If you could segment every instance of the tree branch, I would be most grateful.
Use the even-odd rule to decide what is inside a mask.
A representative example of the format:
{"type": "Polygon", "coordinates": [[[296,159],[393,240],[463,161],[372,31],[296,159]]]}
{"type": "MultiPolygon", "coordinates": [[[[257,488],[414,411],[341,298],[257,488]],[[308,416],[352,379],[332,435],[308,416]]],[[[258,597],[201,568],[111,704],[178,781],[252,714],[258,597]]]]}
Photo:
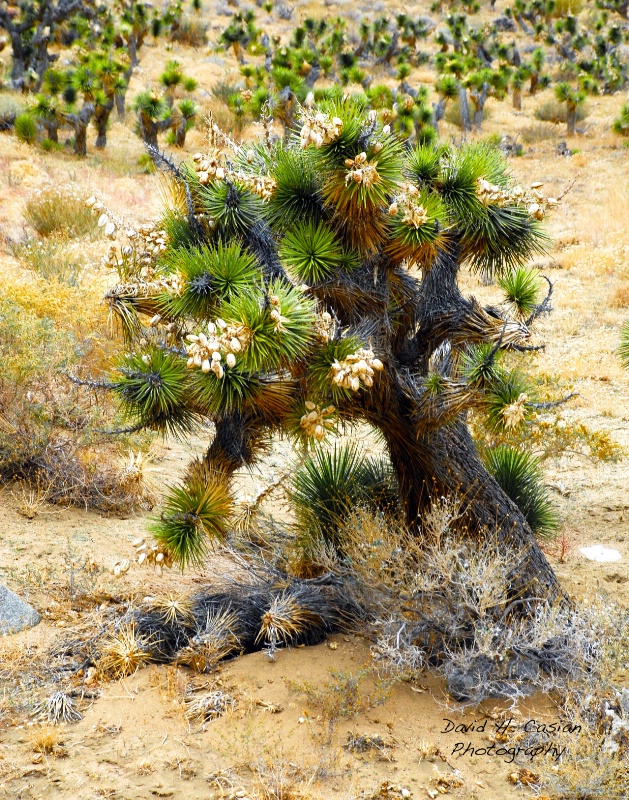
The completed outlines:
{"type": "Polygon", "coordinates": [[[573,392],[563,398],[555,401],[551,401],[539,403],[533,403],[527,404],[529,407],[538,410],[542,410],[554,408],[564,404],[570,400],[581,395],[579,393],[573,392]]]}

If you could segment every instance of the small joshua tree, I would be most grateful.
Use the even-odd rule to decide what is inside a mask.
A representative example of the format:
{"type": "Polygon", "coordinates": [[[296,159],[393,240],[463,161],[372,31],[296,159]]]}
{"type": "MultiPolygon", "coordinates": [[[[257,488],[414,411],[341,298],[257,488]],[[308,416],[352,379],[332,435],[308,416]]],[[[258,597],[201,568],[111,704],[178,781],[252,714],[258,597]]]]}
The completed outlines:
{"type": "Polygon", "coordinates": [[[512,184],[500,153],[482,143],[455,147],[423,145],[410,150],[377,116],[346,99],[316,110],[301,109],[301,134],[281,144],[268,135],[260,144],[237,147],[213,127],[209,151],[178,167],[162,159],[169,173],[173,200],[159,224],[132,229],[94,203],[109,236],[129,236],[129,243],[111,249],[107,262],[119,269],[120,281],[106,296],[122,323],[130,347],[109,382],[132,426],[185,437],[201,423],[214,422],[215,434],[204,457],[192,462],[182,483],[171,490],[152,528],[164,562],[201,563],[213,538],[223,539],[229,531],[234,471],[255,462],[274,432],[285,432],[300,446],[316,447],[343,426],[362,421],[379,431],[386,445],[408,526],[420,536],[422,514],[434,497],[461,497],[464,530],[479,541],[496,534],[504,547],[518,553],[519,565],[510,582],[514,596],[558,597],[562,592],[524,516],[483,466],[465,422],[469,409],[490,410],[497,425],[518,426],[530,412],[530,404],[513,372],[501,363],[501,353],[529,349],[530,326],[548,306],[548,298],[524,315],[515,295],[507,307],[485,307],[461,294],[457,278],[463,265],[499,276],[512,272],[545,247],[540,222],[553,199],[544,199],[536,186],[529,190],[512,184]]]}
{"type": "Polygon", "coordinates": [[[586,93],[578,88],[572,87],[568,82],[561,82],[555,88],[555,94],[558,101],[566,104],[566,113],[567,133],[573,136],[576,132],[576,127],[578,108],[585,101],[586,93]]]}

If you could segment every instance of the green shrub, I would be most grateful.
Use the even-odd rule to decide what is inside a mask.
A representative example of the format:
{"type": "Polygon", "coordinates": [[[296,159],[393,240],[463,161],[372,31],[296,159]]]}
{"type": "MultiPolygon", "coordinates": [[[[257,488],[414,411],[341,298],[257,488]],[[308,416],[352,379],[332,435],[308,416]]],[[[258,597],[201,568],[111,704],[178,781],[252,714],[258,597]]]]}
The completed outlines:
{"type": "Polygon", "coordinates": [[[87,235],[97,228],[97,219],[86,204],[87,197],[75,186],[71,184],[66,186],[44,188],[28,200],[25,207],[24,216],[26,220],[40,236],[61,235],[74,238],[87,235]]]}
{"type": "Polygon", "coordinates": [[[16,117],[14,125],[15,134],[19,140],[31,144],[36,142],[37,138],[37,124],[31,115],[27,113],[22,113],[16,117]]]}
{"type": "Polygon", "coordinates": [[[612,128],[613,132],[623,136],[629,136],[629,103],[626,103],[621,110],[620,116],[614,121],[612,128]]]}
{"type": "MultiPolygon", "coordinates": [[[[458,99],[447,107],[444,117],[447,122],[460,128],[463,127],[461,119],[460,106],[458,99]]],[[[490,117],[489,110],[485,107],[482,113],[482,122],[486,121],[490,117]]],[[[473,119],[475,109],[472,103],[470,103],[470,119],[473,119]]]]}

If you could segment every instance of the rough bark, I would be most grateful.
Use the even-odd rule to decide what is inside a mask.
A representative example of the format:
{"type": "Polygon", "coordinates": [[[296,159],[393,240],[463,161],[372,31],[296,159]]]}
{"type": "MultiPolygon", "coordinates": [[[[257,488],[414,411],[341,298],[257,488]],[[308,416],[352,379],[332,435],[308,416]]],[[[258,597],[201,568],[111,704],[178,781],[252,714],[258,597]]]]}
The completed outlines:
{"type": "Polygon", "coordinates": [[[107,129],[109,118],[114,106],[114,98],[110,97],[105,104],[100,104],[96,105],[94,115],[94,121],[97,131],[97,138],[95,144],[96,148],[101,149],[106,147],[107,141],[107,129]]]}
{"type": "Polygon", "coordinates": [[[479,540],[495,535],[500,543],[515,554],[517,561],[510,588],[513,597],[543,597],[552,601],[565,598],[555,575],[520,510],[507,496],[482,464],[470,435],[463,421],[442,428],[417,438],[417,425],[403,415],[396,417],[393,425],[386,422],[379,426],[386,440],[392,463],[400,485],[408,523],[412,526],[421,523],[421,515],[433,499],[441,496],[461,498],[461,524],[467,527],[470,536],[479,540]]]}
{"type": "Polygon", "coordinates": [[[469,109],[467,94],[465,87],[461,85],[459,88],[459,104],[461,124],[462,127],[465,132],[469,132],[472,128],[469,109]]]}

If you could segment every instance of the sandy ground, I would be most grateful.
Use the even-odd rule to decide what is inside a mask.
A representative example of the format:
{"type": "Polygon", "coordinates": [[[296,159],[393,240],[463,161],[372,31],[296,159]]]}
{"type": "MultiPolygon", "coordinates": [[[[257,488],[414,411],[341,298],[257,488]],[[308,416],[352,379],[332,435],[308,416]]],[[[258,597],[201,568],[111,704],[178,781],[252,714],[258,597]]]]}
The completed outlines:
{"type": "MultiPolygon", "coordinates": [[[[23,712],[15,713],[14,684],[59,636],[80,623],[87,611],[77,599],[85,590],[97,596],[142,596],[170,590],[192,592],[222,567],[211,559],[204,571],[168,572],[161,577],[136,566],[119,579],[110,572],[116,560],[133,557],[132,541],[146,530],[144,515],[120,519],[76,509],[44,508],[31,522],[18,514],[19,499],[8,486],[0,492],[0,581],[27,598],[42,614],[42,623],[33,630],[0,640],[0,663],[17,665],[10,680],[0,687],[0,798],[207,798],[223,796],[341,798],[409,796],[426,799],[434,791],[487,800],[528,797],[532,790],[514,786],[507,778],[514,768],[502,758],[457,758],[452,752],[461,735],[443,733],[446,718],[460,720],[440,681],[426,674],[420,682],[392,685],[377,706],[368,644],[359,638],[338,635],[319,647],[283,650],[273,663],[260,653],[244,656],[206,679],[174,667],[150,667],[123,681],[95,686],[81,722],[58,728],[52,754],[34,752],[42,730],[23,712]],[[229,693],[237,701],[233,711],[201,728],[185,721],[182,698],[187,686],[205,684],[229,693]],[[344,672],[362,679],[355,714],[343,707],[330,725],[308,696],[308,689],[330,690],[344,672]],[[354,754],[343,747],[349,734],[382,736],[383,749],[354,754]]],[[[524,145],[524,156],[509,160],[513,173],[523,182],[543,180],[547,194],[559,194],[575,181],[549,225],[554,245],[538,266],[554,281],[554,313],[540,321],[536,337],[547,348],[530,362],[534,373],[561,377],[563,389],[580,393],[561,413],[566,421],[609,433],[613,441],[629,452],[629,375],[622,370],[616,355],[619,327],[626,317],[629,300],[617,300],[629,286],[629,158],[621,140],[608,131],[621,102],[617,96],[594,98],[581,134],[567,141],[578,153],[566,159],[555,152],[564,132],[559,127],[524,145]]],[[[550,543],[547,555],[566,589],[579,600],[602,594],[625,606],[629,605],[629,461],[599,462],[582,453],[570,452],[545,462],[545,475],[560,513],[564,553],[550,543]],[[595,543],[618,549],[622,560],[604,565],[586,559],[578,549],[595,543]]],[[[141,174],[134,164],[143,151],[129,120],[112,124],[108,149],[81,162],[66,154],[45,154],[0,135],[0,234],[4,240],[22,235],[23,204],[33,191],[46,183],[76,180],[118,209],[133,208],[136,217],[149,216],[160,207],[156,177],[141,174]]],[[[231,55],[175,46],[167,53],[152,44],[145,49],[129,95],[155,81],[167,58],[176,58],[199,82],[196,100],[211,107],[209,89],[217,80],[238,79],[237,64],[231,55]]],[[[532,139],[533,111],[541,99],[525,97],[522,113],[491,101],[483,135],[497,132],[532,139]]],[[[191,455],[208,444],[199,437],[184,447],[171,441],[156,446],[153,478],[160,487],[177,479],[191,455]]],[[[285,470],[291,456],[287,443],[279,441],[257,470],[241,476],[242,496],[255,493],[285,470]]],[[[310,13],[349,14],[383,11],[385,6],[301,3],[293,20],[310,13]]],[[[538,695],[506,715],[551,720],[556,716],[548,698],[538,695]]],[[[497,289],[466,275],[465,288],[485,302],[497,298],[497,289]]],[[[98,265],[104,244],[90,244],[91,279],[105,285],[110,279],[98,265]]],[[[488,703],[460,718],[468,722],[504,712],[500,704],[488,703]]],[[[37,683],[22,680],[21,705],[40,699],[37,683]]],[[[205,9],[213,42],[228,19],[205,9]]],[[[0,266],[6,273],[19,274],[19,263],[4,249],[0,254],[0,266]]],[[[187,152],[203,148],[203,132],[194,130],[189,137],[187,152]]],[[[427,13],[427,4],[404,4],[412,13],[427,13]]],[[[485,734],[464,734],[480,745],[485,734]]],[[[629,687],[629,675],[621,673],[618,683],[629,687]]],[[[444,125],[444,134],[458,136],[456,129],[444,125]]],[[[268,29],[282,30],[275,16],[268,29]]]]}

